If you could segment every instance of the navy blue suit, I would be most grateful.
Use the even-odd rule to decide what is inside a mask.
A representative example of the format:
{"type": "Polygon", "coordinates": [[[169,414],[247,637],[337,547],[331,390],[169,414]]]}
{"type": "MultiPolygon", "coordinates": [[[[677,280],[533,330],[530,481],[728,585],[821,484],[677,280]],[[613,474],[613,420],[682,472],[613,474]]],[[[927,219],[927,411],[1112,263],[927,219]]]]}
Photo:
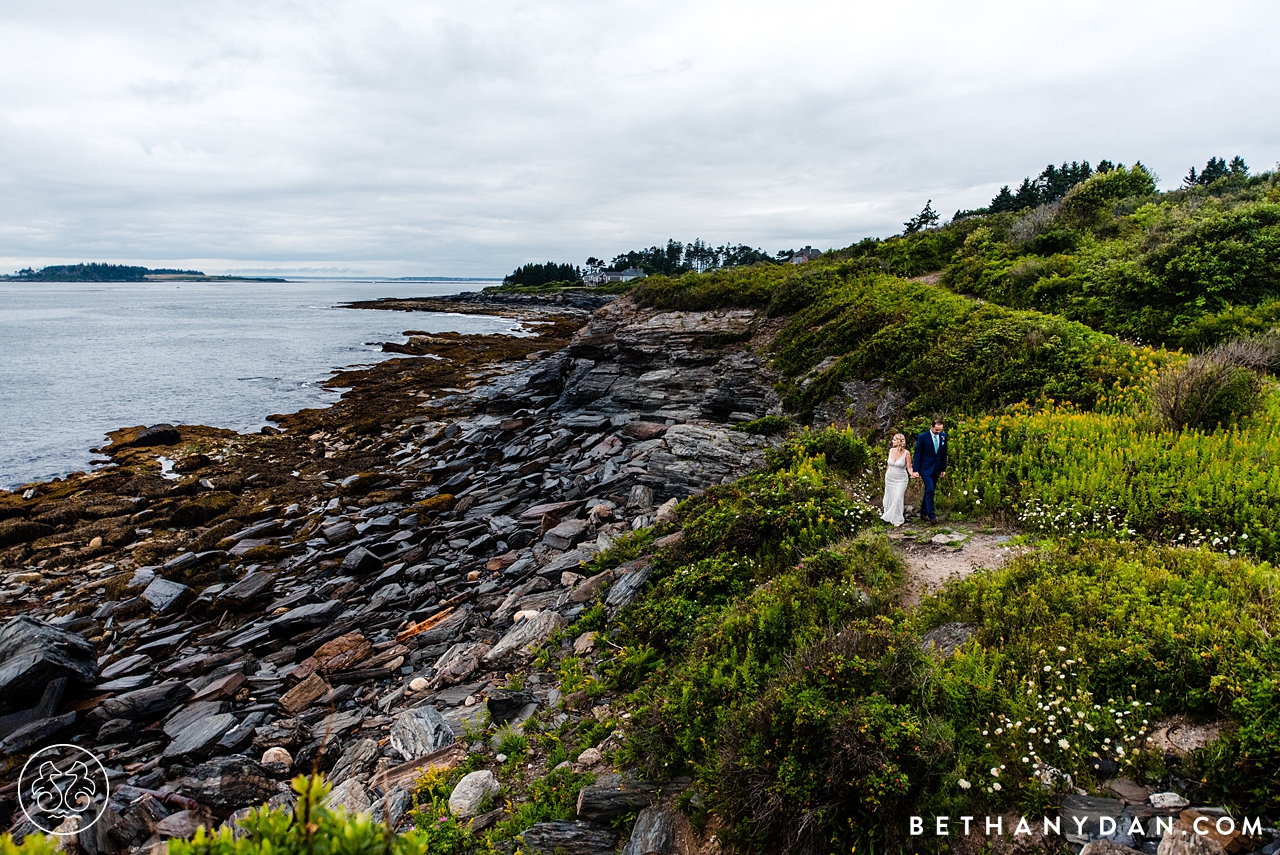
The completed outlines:
{"type": "Polygon", "coordinates": [[[934,446],[934,435],[930,429],[919,435],[916,440],[914,456],[912,461],[914,470],[921,476],[924,486],[924,495],[921,508],[921,515],[930,519],[935,518],[934,497],[937,478],[947,469],[947,432],[938,433],[938,447],[936,452],[934,446]]]}

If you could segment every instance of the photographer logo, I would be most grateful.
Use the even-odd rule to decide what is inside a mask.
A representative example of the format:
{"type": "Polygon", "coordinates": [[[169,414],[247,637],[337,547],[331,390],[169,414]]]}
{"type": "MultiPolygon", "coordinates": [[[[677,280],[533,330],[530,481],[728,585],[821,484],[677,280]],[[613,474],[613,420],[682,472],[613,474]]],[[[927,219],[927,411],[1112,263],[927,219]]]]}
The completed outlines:
{"type": "Polygon", "coordinates": [[[26,817],[43,832],[60,836],[70,836],[90,827],[98,821],[106,807],[109,787],[105,768],[96,755],[75,745],[57,744],[41,749],[29,758],[19,776],[19,802],[26,817]]]}

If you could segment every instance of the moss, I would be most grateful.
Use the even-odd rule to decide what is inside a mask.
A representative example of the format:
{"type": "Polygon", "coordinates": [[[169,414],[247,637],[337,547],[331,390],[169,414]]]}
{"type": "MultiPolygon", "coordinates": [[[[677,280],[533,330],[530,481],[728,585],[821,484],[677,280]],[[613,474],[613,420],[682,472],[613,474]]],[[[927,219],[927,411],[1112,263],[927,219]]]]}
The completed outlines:
{"type": "Polygon", "coordinates": [[[181,504],[173,511],[171,518],[174,525],[181,527],[192,527],[201,525],[225,513],[236,505],[237,499],[232,493],[225,491],[213,491],[197,497],[181,504]]]}
{"type": "Polygon", "coordinates": [[[451,494],[444,493],[434,496],[417,503],[414,507],[414,510],[420,513],[441,513],[449,510],[455,505],[455,497],[451,494]]]}
{"type": "Polygon", "coordinates": [[[29,543],[43,537],[51,535],[54,531],[53,526],[22,519],[11,519],[0,522],[0,548],[29,543]]]}
{"type": "Polygon", "coordinates": [[[343,490],[346,495],[357,496],[363,496],[389,480],[387,476],[378,472],[360,472],[355,476],[354,480],[344,486],[343,490]]]}
{"type": "Polygon", "coordinates": [[[241,556],[242,561],[246,563],[270,563],[282,560],[288,557],[288,551],[276,544],[262,544],[245,551],[241,556]]]}

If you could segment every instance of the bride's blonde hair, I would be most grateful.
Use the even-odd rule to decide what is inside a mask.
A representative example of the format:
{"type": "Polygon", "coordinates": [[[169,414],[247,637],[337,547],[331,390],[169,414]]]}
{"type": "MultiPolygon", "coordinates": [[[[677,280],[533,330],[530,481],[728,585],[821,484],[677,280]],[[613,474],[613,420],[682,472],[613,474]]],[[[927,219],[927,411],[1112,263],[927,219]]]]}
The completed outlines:
{"type": "Polygon", "coordinates": [[[892,438],[892,440],[902,439],[905,445],[905,435],[901,433],[895,433],[892,438]]]}

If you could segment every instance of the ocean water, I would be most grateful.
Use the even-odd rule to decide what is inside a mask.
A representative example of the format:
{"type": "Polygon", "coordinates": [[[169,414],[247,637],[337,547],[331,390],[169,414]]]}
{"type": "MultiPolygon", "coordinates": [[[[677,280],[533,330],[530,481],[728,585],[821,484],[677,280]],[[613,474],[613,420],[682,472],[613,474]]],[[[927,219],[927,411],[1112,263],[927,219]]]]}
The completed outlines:
{"type": "Polygon", "coordinates": [[[254,432],[267,423],[264,416],[331,404],[340,394],[319,386],[333,371],[389,358],[377,349],[383,341],[403,342],[405,329],[483,333],[519,332],[519,325],[510,319],[459,314],[341,309],[338,303],[387,297],[438,296],[482,288],[488,282],[312,281],[280,283],[0,283],[0,487],[8,488],[89,468],[92,447],[103,445],[106,432],[121,427],[159,422],[201,424],[254,432]]]}

